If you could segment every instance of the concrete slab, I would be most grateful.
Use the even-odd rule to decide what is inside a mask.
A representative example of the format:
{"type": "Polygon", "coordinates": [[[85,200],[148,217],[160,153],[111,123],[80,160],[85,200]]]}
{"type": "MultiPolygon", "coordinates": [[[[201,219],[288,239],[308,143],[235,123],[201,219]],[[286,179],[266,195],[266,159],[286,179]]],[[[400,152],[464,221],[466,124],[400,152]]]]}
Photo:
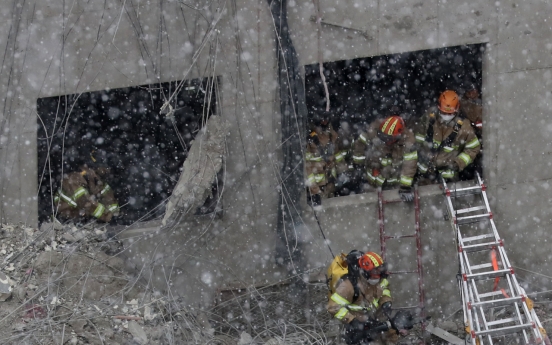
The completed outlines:
{"type": "Polygon", "coordinates": [[[529,69],[548,68],[552,63],[551,53],[552,51],[552,45],[542,44],[542,40],[549,37],[550,33],[540,33],[538,34],[524,34],[526,37],[521,37],[511,38],[501,41],[497,47],[500,52],[499,67],[499,71],[505,73],[512,71],[516,71],[529,69]],[[535,37],[540,35],[542,37],[535,37]]]}
{"type": "Polygon", "coordinates": [[[552,5],[547,0],[528,0],[523,2],[519,2],[512,0],[503,1],[498,8],[503,25],[501,28],[499,39],[502,40],[525,34],[530,34],[534,32],[545,32],[549,29],[548,14],[552,5]],[[524,33],[528,30],[532,32],[524,33]]]}
{"type": "Polygon", "coordinates": [[[21,138],[21,145],[23,149],[19,149],[20,173],[20,181],[25,181],[19,185],[21,189],[20,196],[21,208],[19,217],[27,226],[38,227],[38,200],[37,193],[38,189],[37,174],[37,164],[38,166],[37,150],[36,131],[30,132],[23,132],[21,138]]]}
{"type": "Polygon", "coordinates": [[[549,14],[552,9],[552,3],[542,0],[533,0],[520,2],[509,0],[502,3],[500,7],[498,46],[497,48],[500,50],[499,71],[502,72],[549,67],[552,63],[552,44],[545,43],[552,33],[552,28],[550,22],[549,14]]]}
{"type": "Polygon", "coordinates": [[[38,1],[34,2],[35,14],[37,19],[47,18],[50,20],[57,18],[61,20],[65,17],[69,16],[76,13],[82,13],[83,9],[80,5],[84,0],[74,0],[76,1],[58,2],[51,2],[38,1]]]}
{"type": "Polygon", "coordinates": [[[425,1],[413,0],[393,0],[393,1],[380,2],[379,43],[378,53],[381,55],[434,48],[438,45],[439,36],[438,31],[438,0],[429,0],[425,1]]]}
{"type": "MultiPolygon", "coordinates": [[[[2,177],[0,186],[2,194],[1,203],[1,210],[0,214],[2,223],[11,222],[16,222],[21,221],[21,183],[23,182],[20,178],[21,171],[20,169],[19,152],[18,150],[21,144],[20,134],[14,132],[17,127],[13,127],[14,131],[5,136],[6,141],[2,140],[2,149],[0,150],[2,165],[1,175],[2,177]]],[[[30,184],[30,181],[25,182],[30,184]]],[[[8,126],[11,124],[8,122],[8,126]]]]}
{"type": "Polygon", "coordinates": [[[223,166],[223,160],[228,123],[219,116],[211,116],[208,120],[204,127],[205,131],[199,131],[191,147],[187,157],[182,167],[182,171],[178,182],[174,188],[166,205],[165,212],[162,223],[165,226],[176,223],[181,219],[189,216],[195,212],[197,208],[201,207],[212,194],[212,185],[223,166]]]}
{"type": "Polygon", "coordinates": [[[550,204],[552,200],[550,190],[552,186],[549,179],[524,183],[504,185],[498,188],[496,195],[497,200],[495,210],[497,215],[496,222],[499,232],[505,241],[505,248],[517,276],[522,279],[522,284],[528,284],[527,292],[541,291],[548,290],[550,273],[547,265],[550,261],[550,238],[549,234],[552,217],[548,208],[542,208],[541,203],[550,204]],[[546,263],[544,265],[534,264],[538,261],[546,263]]]}
{"type": "Polygon", "coordinates": [[[378,55],[377,44],[376,24],[378,19],[376,1],[370,1],[357,4],[353,6],[344,2],[321,1],[320,6],[324,21],[333,25],[324,24],[322,28],[319,52],[318,45],[318,26],[312,19],[316,14],[313,4],[309,2],[299,3],[289,11],[289,21],[292,38],[299,56],[301,65],[311,64],[319,61],[319,54],[324,62],[378,55]],[[350,28],[363,28],[364,34],[350,28]]]}
{"type": "Polygon", "coordinates": [[[550,179],[552,175],[550,155],[552,154],[552,144],[549,139],[552,132],[552,128],[549,123],[549,110],[552,103],[552,93],[548,91],[552,85],[552,70],[540,70],[524,71],[499,75],[498,90],[498,103],[496,107],[496,111],[502,124],[500,128],[500,147],[498,151],[498,160],[497,171],[500,184],[520,183],[537,180],[550,179]],[[528,123],[534,124],[533,130],[525,130],[528,123]],[[531,85],[539,85],[540,92],[535,92],[531,85]]]}
{"type": "Polygon", "coordinates": [[[170,289],[172,294],[183,297],[187,303],[209,305],[214,301],[216,291],[230,285],[258,284],[279,281],[283,276],[281,269],[271,263],[271,256],[274,231],[261,222],[257,222],[236,210],[233,219],[229,226],[216,219],[200,217],[188,221],[173,231],[157,233],[154,227],[149,226],[141,232],[138,228],[124,233],[119,236],[125,244],[128,263],[143,273],[152,283],[154,288],[163,291],[170,289]],[[221,253],[233,253],[230,257],[221,253]]]}
{"type": "Polygon", "coordinates": [[[492,61],[493,57],[496,53],[496,49],[488,48],[484,54],[483,69],[482,99],[483,103],[483,135],[482,139],[483,155],[483,174],[488,180],[487,182],[490,188],[494,188],[498,182],[496,167],[497,163],[498,152],[500,148],[501,122],[500,117],[503,115],[495,110],[498,103],[497,84],[500,78],[498,74],[489,72],[497,65],[492,61]]]}
{"type": "Polygon", "coordinates": [[[439,2],[438,7],[439,46],[445,47],[455,45],[495,41],[498,35],[498,10],[494,1],[461,2],[446,1],[444,2],[439,2]]]}

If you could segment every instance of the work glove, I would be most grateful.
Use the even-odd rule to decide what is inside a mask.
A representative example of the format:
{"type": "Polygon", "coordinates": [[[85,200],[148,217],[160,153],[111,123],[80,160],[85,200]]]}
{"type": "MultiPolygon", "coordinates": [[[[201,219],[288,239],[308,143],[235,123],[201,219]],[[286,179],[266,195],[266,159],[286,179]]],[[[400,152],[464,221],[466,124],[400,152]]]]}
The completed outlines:
{"type": "Polygon", "coordinates": [[[411,187],[403,186],[401,186],[398,192],[401,200],[405,202],[412,202],[414,199],[414,194],[411,187]]]}
{"type": "Polygon", "coordinates": [[[309,135],[307,137],[307,141],[310,143],[312,143],[317,146],[320,144],[320,141],[318,136],[316,132],[312,131],[314,132],[309,133],[309,135]]]}
{"type": "Polygon", "coordinates": [[[339,188],[350,182],[351,178],[348,173],[342,173],[338,175],[336,183],[336,187],[339,188]]]}
{"type": "Polygon", "coordinates": [[[453,161],[451,162],[446,166],[450,169],[454,171],[459,171],[459,167],[456,161],[453,161]]]}
{"type": "Polygon", "coordinates": [[[314,207],[314,206],[318,206],[321,205],[321,198],[319,194],[311,194],[309,199],[307,200],[307,204],[308,204],[314,207]]]}
{"type": "Polygon", "coordinates": [[[409,312],[405,310],[399,310],[391,320],[390,319],[392,328],[398,331],[412,329],[415,323],[413,315],[409,312]]]}
{"type": "Polygon", "coordinates": [[[354,318],[349,324],[345,324],[345,330],[344,334],[345,340],[347,344],[357,344],[361,342],[361,341],[365,339],[366,335],[364,331],[365,327],[364,323],[354,318]]]}
{"type": "Polygon", "coordinates": [[[385,302],[382,306],[382,310],[385,316],[389,319],[391,319],[392,303],[393,302],[385,302]]]}

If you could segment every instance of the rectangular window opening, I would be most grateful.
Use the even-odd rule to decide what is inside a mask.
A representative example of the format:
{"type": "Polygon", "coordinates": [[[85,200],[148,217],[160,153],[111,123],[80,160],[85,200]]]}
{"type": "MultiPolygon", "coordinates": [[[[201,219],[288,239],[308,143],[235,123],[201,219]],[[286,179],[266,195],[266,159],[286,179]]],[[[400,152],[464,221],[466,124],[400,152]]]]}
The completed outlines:
{"type": "MultiPolygon", "coordinates": [[[[54,213],[62,221],[86,222],[94,219],[94,215],[84,215],[82,210],[69,210],[61,215],[55,197],[60,195],[61,179],[75,173],[82,173],[82,168],[85,164],[93,170],[102,182],[111,188],[116,202],[120,207],[119,215],[111,219],[110,223],[125,225],[162,218],[165,210],[165,204],[179,179],[182,167],[194,138],[209,116],[217,113],[219,77],[136,86],[37,99],[38,118],[37,123],[38,173],[39,192],[38,196],[39,222],[50,221],[54,213]],[[169,100],[170,107],[161,112],[162,106],[169,100]]],[[[223,179],[221,173],[213,185],[213,195],[195,214],[209,214],[221,208],[218,196],[223,179]]],[[[95,201],[101,201],[102,195],[87,191],[93,195],[95,201]]],[[[90,174],[81,174],[89,182],[90,174]]],[[[113,203],[111,199],[103,203],[113,203]]],[[[64,197],[74,198],[73,194],[64,197]]]]}
{"type": "MultiPolygon", "coordinates": [[[[445,168],[457,169],[452,180],[472,180],[476,172],[483,174],[481,151],[475,155],[473,146],[482,147],[482,61],[486,44],[473,44],[323,63],[324,74],[329,92],[330,109],[326,112],[326,94],[318,63],[305,66],[306,103],[308,108],[307,143],[305,162],[309,201],[314,197],[321,199],[375,191],[384,179],[383,189],[394,189],[410,183],[421,185],[439,183],[439,175],[448,176],[445,168]],[[384,121],[394,114],[401,118],[407,131],[411,131],[417,141],[414,150],[406,149],[398,156],[399,150],[386,149],[384,141],[393,147],[395,125],[387,127],[387,134],[381,131],[384,121]],[[435,132],[447,125],[453,130],[458,119],[469,123],[476,140],[458,145],[445,135],[441,135],[443,145],[435,141],[438,136],[435,132]],[[437,108],[440,96],[445,90],[452,90],[459,98],[459,117],[447,122],[448,116],[437,108]],[[429,135],[427,123],[423,122],[431,112],[436,116],[437,125],[433,125],[433,144],[439,156],[432,161],[428,151],[429,135]],[[417,157],[411,152],[416,150],[418,163],[414,176],[411,168],[402,169],[406,161],[417,157]],[[423,165],[439,164],[433,174],[422,173],[423,165]],[[368,141],[363,150],[360,144],[363,140],[368,141]]],[[[399,142],[405,147],[411,147],[409,135],[401,134],[399,142]]],[[[467,136],[467,130],[461,130],[459,136],[467,136]]]]}

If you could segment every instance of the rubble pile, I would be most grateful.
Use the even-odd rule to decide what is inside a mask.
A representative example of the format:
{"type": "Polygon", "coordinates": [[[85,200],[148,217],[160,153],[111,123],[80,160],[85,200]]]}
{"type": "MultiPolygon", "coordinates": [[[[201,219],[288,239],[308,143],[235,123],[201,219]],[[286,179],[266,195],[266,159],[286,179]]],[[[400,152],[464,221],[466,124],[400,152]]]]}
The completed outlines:
{"type": "Polygon", "coordinates": [[[2,224],[0,232],[0,344],[12,344],[121,344],[205,344],[214,339],[212,332],[205,332],[193,315],[180,305],[178,301],[148,290],[147,281],[143,282],[140,278],[129,275],[124,271],[124,262],[118,255],[123,249],[119,242],[108,238],[106,229],[94,224],[82,227],[50,223],[42,225],[40,229],[2,224]]]}
{"type": "MultiPolygon", "coordinates": [[[[121,256],[125,250],[120,242],[109,236],[107,229],[96,224],[77,226],[72,224],[48,223],[38,229],[22,226],[2,224],[0,230],[0,344],[58,345],[62,344],[135,345],[173,345],[202,344],[223,345],[336,344],[337,329],[325,329],[318,321],[315,325],[293,322],[293,318],[276,317],[277,311],[270,313],[272,306],[277,310],[284,298],[272,290],[258,291],[262,318],[254,319],[255,311],[242,299],[248,296],[235,297],[222,305],[206,311],[192,310],[179,299],[151,289],[147,279],[127,273],[121,256]]],[[[435,325],[460,338],[465,336],[461,310],[446,320],[433,320],[435,325]]],[[[535,309],[547,332],[551,332],[552,304],[549,300],[539,299],[535,302],[535,309]]],[[[401,344],[417,344],[423,336],[418,324],[408,336],[401,339],[401,344]]],[[[433,336],[426,338],[428,343],[443,343],[442,339],[433,336]]],[[[324,306],[325,289],[316,305],[324,306]]],[[[302,315],[303,308],[296,312],[302,315]]]]}

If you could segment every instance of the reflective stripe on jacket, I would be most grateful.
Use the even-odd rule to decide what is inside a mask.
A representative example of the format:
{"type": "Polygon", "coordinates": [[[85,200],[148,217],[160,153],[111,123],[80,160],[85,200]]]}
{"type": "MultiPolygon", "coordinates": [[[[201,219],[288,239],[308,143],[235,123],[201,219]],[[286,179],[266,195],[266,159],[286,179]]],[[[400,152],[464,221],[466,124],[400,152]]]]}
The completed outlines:
{"type": "Polygon", "coordinates": [[[360,293],[356,301],[353,302],[354,293],[354,289],[350,280],[341,280],[338,284],[336,290],[329,300],[327,305],[327,309],[330,314],[343,322],[348,323],[357,317],[360,321],[364,321],[373,316],[378,309],[384,303],[392,301],[391,294],[389,287],[389,283],[387,279],[381,279],[379,283],[375,285],[368,284],[365,278],[359,276],[357,284],[360,293]]]}
{"type": "MultiPolygon", "coordinates": [[[[415,123],[415,128],[416,138],[418,141],[420,154],[424,157],[432,157],[432,162],[435,167],[440,168],[449,166],[455,161],[461,171],[472,162],[480,151],[480,143],[471,125],[468,120],[464,120],[454,141],[451,145],[444,146],[434,155],[431,154],[431,147],[438,147],[453,131],[454,126],[460,118],[456,117],[444,125],[437,114],[433,127],[433,136],[431,145],[424,140],[429,126],[429,113],[439,114],[433,108],[415,123]]],[[[420,167],[420,173],[424,172],[420,167]]],[[[422,159],[425,168],[425,163],[422,159]]]]}

